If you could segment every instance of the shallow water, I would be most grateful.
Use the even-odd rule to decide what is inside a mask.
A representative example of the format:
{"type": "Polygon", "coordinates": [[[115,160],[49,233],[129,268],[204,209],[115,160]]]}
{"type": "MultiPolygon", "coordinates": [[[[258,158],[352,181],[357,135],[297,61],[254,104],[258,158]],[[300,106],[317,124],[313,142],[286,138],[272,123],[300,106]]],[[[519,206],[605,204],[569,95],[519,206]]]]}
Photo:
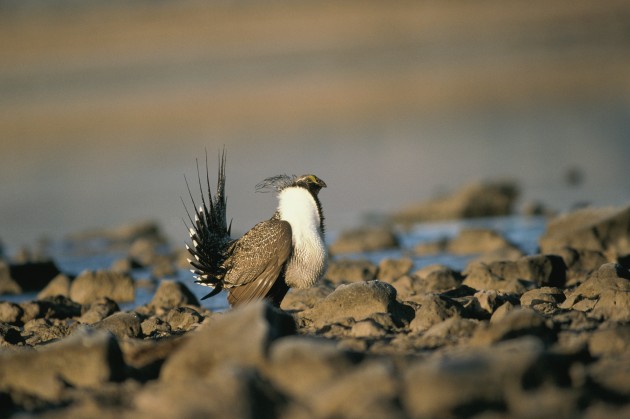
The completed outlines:
{"type": "MultiPolygon", "coordinates": [[[[443,264],[455,270],[463,270],[468,263],[478,255],[456,255],[448,253],[420,256],[414,255],[412,251],[417,244],[433,242],[441,239],[454,237],[461,229],[475,227],[491,228],[499,232],[527,254],[537,253],[538,240],[546,225],[546,220],[541,217],[510,216],[443,222],[421,223],[407,229],[400,229],[396,231],[400,244],[400,248],[370,252],[340,255],[335,258],[365,259],[377,264],[384,258],[398,258],[409,255],[414,261],[413,271],[432,264],[443,264]]],[[[71,275],[76,275],[84,270],[108,269],[114,261],[124,256],[124,252],[105,252],[88,255],[84,253],[78,255],[75,250],[60,243],[53,243],[50,247],[50,254],[62,272],[71,275]]],[[[136,297],[134,302],[120,305],[122,310],[130,310],[137,306],[147,304],[152,298],[159,281],[145,281],[151,277],[148,269],[134,269],[131,275],[142,285],[136,286],[136,297]]],[[[199,300],[209,292],[210,288],[196,285],[191,273],[185,269],[178,269],[176,278],[168,278],[178,280],[186,284],[199,300]]],[[[202,306],[215,311],[225,310],[228,306],[225,292],[202,302],[202,306]]],[[[14,296],[1,296],[0,300],[17,302],[35,299],[36,292],[14,296]]],[[[329,242],[337,235],[334,231],[328,238],[329,242]]]]}

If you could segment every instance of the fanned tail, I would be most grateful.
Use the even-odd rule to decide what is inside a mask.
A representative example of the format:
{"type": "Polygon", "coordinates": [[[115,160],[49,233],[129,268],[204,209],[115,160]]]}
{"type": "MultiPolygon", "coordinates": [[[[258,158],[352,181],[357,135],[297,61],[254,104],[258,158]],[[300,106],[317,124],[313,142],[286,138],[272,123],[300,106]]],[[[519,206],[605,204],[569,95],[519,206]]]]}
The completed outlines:
{"type": "Polygon", "coordinates": [[[226,156],[224,149],[220,155],[217,182],[216,193],[213,199],[210,185],[207,152],[206,153],[206,175],[207,201],[204,194],[198,160],[197,167],[198,182],[201,198],[201,204],[197,206],[188,182],[185,178],[187,188],[194,210],[194,220],[182,199],[188,218],[190,226],[184,221],[189,232],[191,243],[185,245],[192,258],[188,259],[192,267],[191,271],[195,276],[197,283],[215,288],[211,293],[201,299],[206,299],[220,292],[222,288],[222,280],[225,274],[224,263],[228,255],[227,250],[231,241],[231,223],[227,225],[226,210],[225,179],[225,168],[226,156]]]}

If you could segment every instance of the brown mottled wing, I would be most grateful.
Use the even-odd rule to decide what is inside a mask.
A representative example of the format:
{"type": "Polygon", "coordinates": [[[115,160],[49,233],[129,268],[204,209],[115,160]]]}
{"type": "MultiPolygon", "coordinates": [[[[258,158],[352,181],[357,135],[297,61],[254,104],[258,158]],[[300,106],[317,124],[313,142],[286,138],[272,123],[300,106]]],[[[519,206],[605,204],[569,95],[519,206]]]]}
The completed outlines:
{"type": "Polygon", "coordinates": [[[281,274],[284,265],[290,256],[292,249],[292,234],[290,224],[286,221],[271,219],[260,223],[255,226],[236,242],[229,260],[228,272],[224,278],[224,282],[229,291],[228,300],[232,306],[263,298],[268,294],[281,274]]]}

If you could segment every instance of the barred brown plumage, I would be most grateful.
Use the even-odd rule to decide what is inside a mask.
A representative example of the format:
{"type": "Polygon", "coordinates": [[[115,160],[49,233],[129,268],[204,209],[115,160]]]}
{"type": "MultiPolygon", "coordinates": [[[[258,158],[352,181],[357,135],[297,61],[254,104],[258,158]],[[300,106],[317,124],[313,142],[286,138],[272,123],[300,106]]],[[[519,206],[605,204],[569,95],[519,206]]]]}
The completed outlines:
{"type": "Polygon", "coordinates": [[[195,210],[194,219],[186,207],[190,224],[189,231],[191,245],[185,245],[193,259],[189,259],[197,283],[215,288],[204,299],[215,295],[224,289],[228,292],[228,302],[233,306],[259,299],[267,299],[278,307],[290,287],[308,287],[319,281],[324,274],[327,266],[327,253],[324,241],[324,219],[318,193],[326,184],[315,175],[291,176],[281,175],[268,178],[257,185],[257,190],[275,190],[279,195],[279,206],[271,218],[257,224],[240,238],[235,240],[230,237],[231,225],[227,225],[225,189],[225,166],[226,158],[224,150],[219,159],[217,187],[214,198],[211,193],[208,171],[208,163],[206,154],[206,171],[207,201],[204,195],[199,167],[197,162],[198,183],[201,195],[201,205],[197,206],[187,180],[186,185],[195,210]]]}

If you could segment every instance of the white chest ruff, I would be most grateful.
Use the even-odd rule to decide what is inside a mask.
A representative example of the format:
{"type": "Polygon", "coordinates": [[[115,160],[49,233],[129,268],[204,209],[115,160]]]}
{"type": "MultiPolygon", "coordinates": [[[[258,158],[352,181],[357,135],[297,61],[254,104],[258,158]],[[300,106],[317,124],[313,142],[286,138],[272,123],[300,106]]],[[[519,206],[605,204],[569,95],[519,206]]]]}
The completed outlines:
{"type": "Polygon", "coordinates": [[[294,250],[285,270],[285,281],[289,287],[300,288],[307,288],[318,282],[323,276],[327,267],[327,253],[320,227],[320,215],[315,200],[306,189],[298,187],[289,187],[279,193],[279,208],[280,218],[291,225],[294,250]]]}

